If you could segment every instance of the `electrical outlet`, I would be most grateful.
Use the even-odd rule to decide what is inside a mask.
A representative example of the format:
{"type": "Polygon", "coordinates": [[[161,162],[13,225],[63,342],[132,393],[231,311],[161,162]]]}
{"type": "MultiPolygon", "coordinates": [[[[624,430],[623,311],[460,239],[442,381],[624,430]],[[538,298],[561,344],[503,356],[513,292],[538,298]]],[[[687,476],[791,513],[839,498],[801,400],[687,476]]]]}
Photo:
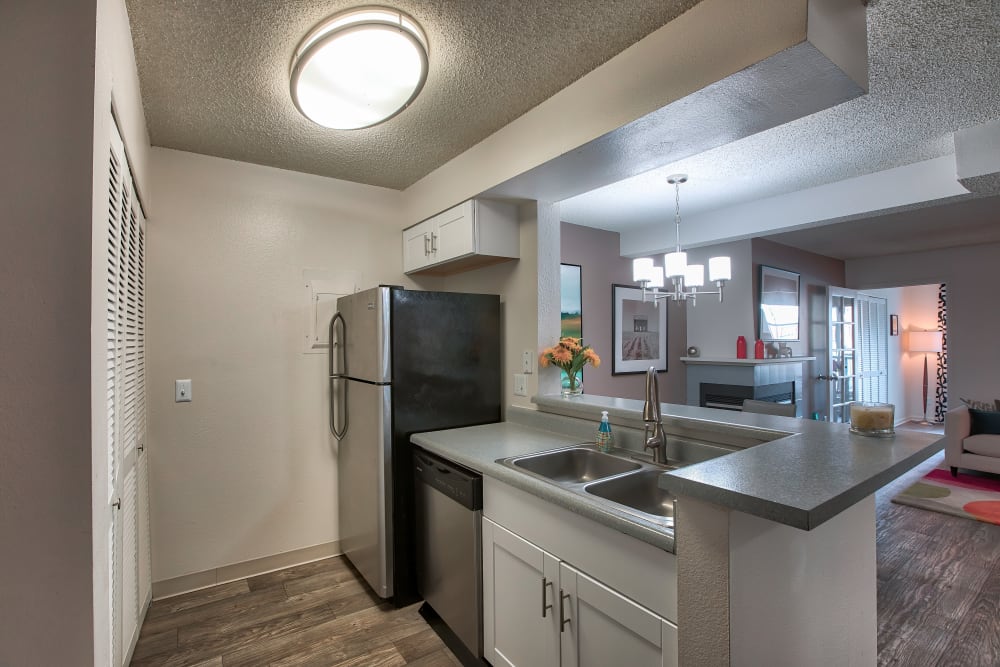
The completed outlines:
{"type": "Polygon", "coordinates": [[[513,393],[517,396],[527,396],[527,378],[525,374],[514,374],[513,393]]]}
{"type": "Polygon", "coordinates": [[[522,356],[522,372],[526,374],[531,374],[533,371],[535,360],[534,354],[532,350],[524,350],[522,356]]]}
{"type": "Polygon", "coordinates": [[[191,379],[175,380],[175,402],[192,402],[192,383],[191,379]]]}

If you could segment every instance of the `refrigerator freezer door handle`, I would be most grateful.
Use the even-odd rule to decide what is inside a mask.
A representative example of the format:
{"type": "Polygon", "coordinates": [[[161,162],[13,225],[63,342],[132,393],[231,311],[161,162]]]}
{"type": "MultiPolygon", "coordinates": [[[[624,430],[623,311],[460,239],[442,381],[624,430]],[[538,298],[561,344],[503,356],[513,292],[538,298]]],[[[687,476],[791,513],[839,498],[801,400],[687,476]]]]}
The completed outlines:
{"type": "Polygon", "coordinates": [[[329,328],[329,376],[334,377],[343,374],[345,371],[343,362],[345,358],[346,324],[343,317],[338,311],[331,320],[329,328]],[[337,322],[340,321],[340,335],[338,335],[337,322]]]}
{"type": "Polygon", "coordinates": [[[337,377],[331,377],[330,382],[330,425],[331,433],[336,437],[338,441],[342,440],[346,433],[348,428],[348,416],[346,412],[346,393],[348,389],[348,381],[337,377]],[[342,416],[343,422],[342,426],[338,430],[337,421],[338,414],[342,416]]]}

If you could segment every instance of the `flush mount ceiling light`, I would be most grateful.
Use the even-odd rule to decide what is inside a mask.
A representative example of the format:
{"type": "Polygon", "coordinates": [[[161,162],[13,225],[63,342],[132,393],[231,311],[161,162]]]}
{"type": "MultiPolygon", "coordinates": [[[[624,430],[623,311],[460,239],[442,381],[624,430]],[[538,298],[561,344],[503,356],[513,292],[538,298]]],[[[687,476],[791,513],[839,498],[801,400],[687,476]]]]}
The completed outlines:
{"type": "Polygon", "coordinates": [[[381,7],[364,7],[337,14],[325,20],[304,37],[295,52],[291,65],[291,97],[302,115],[322,126],[334,129],[358,129],[372,126],[391,118],[406,108],[419,93],[426,79],[428,66],[426,35],[413,19],[399,11],[381,7]]]}
{"type": "Polygon", "coordinates": [[[679,187],[688,180],[687,174],[675,174],[667,178],[668,183],[675,186],[675,212],[676,244],[675,251],[664,255],[664,265],[662,269],[655,266],[651,258],[638,258],[633,260],[633,280],[642,286],[642,299],[647,302],[647,295],[651,296],[655,304],[662,299],[668,299],[676,301],[690,301],[694,306],[698,295],[718,295],[720,303],[723,298],[723,290],[727,281],[731,279],[731,262],[728,256],[712,257],[709,261],[709,280],[715,284],[717,291],[698,291],[704,284],[704,265],[698,264],[687,265],[687,253],[683,251],[680,242],[680,228],[679,187]],[[673,289],[668,291],[663,289],[665,276],[671,279],[673,289]]]}

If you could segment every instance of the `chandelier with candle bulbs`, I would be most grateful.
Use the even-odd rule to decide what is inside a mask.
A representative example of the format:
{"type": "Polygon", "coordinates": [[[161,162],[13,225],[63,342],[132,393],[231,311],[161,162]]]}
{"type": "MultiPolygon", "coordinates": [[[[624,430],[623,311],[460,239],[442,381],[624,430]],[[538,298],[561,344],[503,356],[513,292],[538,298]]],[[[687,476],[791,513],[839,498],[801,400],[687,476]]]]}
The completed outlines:
{"type": "Polygon", "coordinates": [[[699,290],[705,285],[704,264],[687,264],[687,253],[682,250],[680,239],[680,226],[681,220],[679,200],[679,187],[689,179],[685,173],[668,176],[667,181],[675,187],[675,213],[676,243],[675,250],[664,255],[664,264],[662,268],[655,266],[652,258],[638,258],[633,260],[633,280],[641,285],[643,302],[651,299],[656,303],[663,299],[678,301],[689,301],[695,306],[697,296],[716,295],[722,302],[724,285],[731,279],[731,262],[728,256],[713,257],[709,259],[709,281],[718,288],[714,290],[699,290]],[[665,289],[665,278],[670,280],[671,289],[665,289]]]}

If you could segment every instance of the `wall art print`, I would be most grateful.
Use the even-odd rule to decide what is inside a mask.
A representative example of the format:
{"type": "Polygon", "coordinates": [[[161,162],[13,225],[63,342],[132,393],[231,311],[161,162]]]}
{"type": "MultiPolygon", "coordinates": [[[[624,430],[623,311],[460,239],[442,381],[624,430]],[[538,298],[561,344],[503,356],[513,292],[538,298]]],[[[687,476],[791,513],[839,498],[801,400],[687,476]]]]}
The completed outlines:
{"type": "Polygon", "coordinates": [[[612,348],[612,375],[643,373],[651,366],[661,373],[667,371],[667,305],[643,301],[641,289],[631,286],[614,284],[612,288],[612,348]]]}

